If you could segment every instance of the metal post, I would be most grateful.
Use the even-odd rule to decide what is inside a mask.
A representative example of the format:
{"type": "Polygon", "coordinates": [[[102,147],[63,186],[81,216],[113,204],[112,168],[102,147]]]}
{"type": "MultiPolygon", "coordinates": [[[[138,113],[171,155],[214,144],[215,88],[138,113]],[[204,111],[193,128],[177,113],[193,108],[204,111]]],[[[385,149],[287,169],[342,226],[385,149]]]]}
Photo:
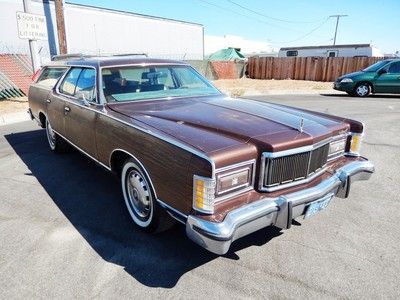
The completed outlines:
{"type": "Polygon", "coordinates": [[[57,30],[58,36],[59,50],[60,54],[67,54],[67,44],[66,37],[65,22],[64,17],[63,0],[56,0],[54,1],[55,5],[56,16],[57,30]]]}
{"type": "Polygon", "coordinates": [[[334,40],[333,45],[336,45],[337,29],[338,31],[339,19],[342,17],[346,17],[349,15],[333,15],[329,16],[330,18],[335,17],[336,17],[337,21],[336,19],[336,25],[335,29],[334,40]]]}
{"type": "MultiPolygon", "coordinates": [[[[32,64],[33,73],[34,73],[39,69],[40,69],[41,64],[39,55],[38,51],[37,42],[36,40],[29,40],[29,46],[32,64]]],[[[23,0],[23,5],[25,14],[26,13],[32,13],[32,11],[30,5],[30,0],[23,0]]]]}

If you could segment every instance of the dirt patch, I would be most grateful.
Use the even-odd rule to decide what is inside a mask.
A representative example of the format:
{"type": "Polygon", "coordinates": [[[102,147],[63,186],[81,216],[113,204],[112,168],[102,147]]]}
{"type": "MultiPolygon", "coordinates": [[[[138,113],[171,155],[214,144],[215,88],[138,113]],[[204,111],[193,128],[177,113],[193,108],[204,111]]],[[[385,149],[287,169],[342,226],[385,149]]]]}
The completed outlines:
{"type": "Polygon", "coordinates": [[[25,111],[28,109],[28,101],[27,97],[22,97],[20,98],[16,98],[4,100],[0,100],[0,115],[5,114],[18,112],[25,111]]]}
{"type": "Polygon", "coordinates": [[[280,93],[284,92],[287,93],[316,93],[324,91],[331,92],[335,92],[332,88],[332,82],[317,82],[313,81],[291,80],[259,80],[255,79],[241,78],[242,79],[224,80],[217,80],[213,82],[215,86],[225,93],[233,97],[237,97],[247,95],[254,95],[280,93]]]}

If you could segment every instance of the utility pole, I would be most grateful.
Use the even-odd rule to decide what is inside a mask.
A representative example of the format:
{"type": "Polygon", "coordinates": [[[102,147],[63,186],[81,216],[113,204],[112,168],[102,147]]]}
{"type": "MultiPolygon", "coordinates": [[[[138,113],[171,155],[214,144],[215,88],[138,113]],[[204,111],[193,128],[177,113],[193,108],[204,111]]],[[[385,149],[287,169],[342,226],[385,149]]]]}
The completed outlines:
{"type": "MultiPolygon", "coordinates": [[[[39,69],[41,64],[40,59],[38,52],[37,42],[38,41],[29,39],[29,46],[32,64],[33,73],[34,73],[39,69]]],[[[26,13],[32,13],[30,0],[23,0],[23,5],[25,14],[26,13]]]]}
{"type": "Polygon", "coordinates": [[[55,5],[56,17],[57,28],[58,38],[59,50],[60,54],[67,54],[67,44],[66,39],[65,22],[64,17],[63,0],[56,0],[54,1],[55,5]]]}
{"type": "Polygon", "coordinates": [[[349,15],[332,15],[328,17],[330,18],[334,18],[338,19],[336,21],[335,33],[334,36],[334,40],[333,45],[336,45],[337,29],[338,31],[339,19],[342,17],[346,17],[349,15]]]}

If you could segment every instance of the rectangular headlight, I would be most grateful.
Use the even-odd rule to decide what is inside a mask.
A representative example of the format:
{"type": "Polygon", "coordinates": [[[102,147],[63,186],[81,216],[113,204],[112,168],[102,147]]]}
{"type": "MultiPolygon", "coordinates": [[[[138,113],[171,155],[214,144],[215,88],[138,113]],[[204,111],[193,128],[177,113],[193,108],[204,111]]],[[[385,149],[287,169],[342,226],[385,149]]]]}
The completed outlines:
{"type": "Polygon", "coordinates": [[[247,167],[221,174],[217,174],[217,196],[222,195],[238,189],[240,189],[249,186],[251,182],[252,171],[250,166],[247,167]]]}
{"type": "Polygon", "coordinates": [[[215,179],[198,176],[194,174],[193,183],[193,209],[204,213],[211,214],[214,212],[215,188],[215,179]]]}
{"type": "Polygon", "coordinates": [[[244,191],[249,189],[253,187],[254,179],[255,163],[255,159],[235,164],[222,168],[216,170],[216,201],[220,201],[225,198],[228,197],[234,193],[244,191]]]}
{"type": "Polygon", "coordinates": [[[345,152],[345,150],[347,142],[347,138],[341,138],[343,139],[336,140],[331,142],[329,145],[328,159],[334,158],[339,156],[345,152]]]}

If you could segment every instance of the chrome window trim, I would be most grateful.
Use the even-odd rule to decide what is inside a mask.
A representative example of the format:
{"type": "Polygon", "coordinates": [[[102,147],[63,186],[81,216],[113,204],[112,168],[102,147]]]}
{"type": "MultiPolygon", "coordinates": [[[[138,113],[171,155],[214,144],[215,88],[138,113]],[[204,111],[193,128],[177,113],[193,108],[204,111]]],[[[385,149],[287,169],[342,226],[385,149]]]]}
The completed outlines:
{"type": "MultiPolygon", "coordinates": [[[[219,168],[215,170],[214,175],[215,181],[216,179],[216,174],[229,170],[236,168],[240,168],[242,166],[248,165],[252,165],[252,169],[253,169],[251,174],[252,178],[250,183],[247,188],[240,189],[234,192],[225,194],[221,196],[217,196],[217,193],[215,199],[215,204],[217,204],[223,201],[254,189],[256,169],[256,159],[252,159],[246,161],[219,168]]],[[[217,192],[217,185],[216,187],[216,194],[217,192]]],[[[235,187],[234,189],[238,188],[239,187],[235,187]]]]}
{"type": "MultiPolygon", "coordinates": [[[[217,95],[225,95],[194,68],[189,64],[183,63],[176,63],[141,63],[127,64],[117,65],[103,66],[99,66],[99,74],[102,76],[98,76],[99,80],[99,84],[100,90],[99,88],[100,97],[103,103],[108,103],[104,95],[103,90],[103,86],[102,73],[103,69],[108,68],[128,67],[131,66],[136,67],[141,66],[139,67],[160,66],[186,66],[190,68],[197,74],[201,77],[202,80],[206,80],[206,83],[210,85],[217,90],[221,94],[214,94],[217,95]]],[[[111,102],[114,103],[141,102],[147,101],[162,100],[176,99],[189,98],[194,98],[214,96],[211,93],[210,95],[190,96],[165,97],[138,100],[121,102],[111,102]]]]}
{"type": "MultiPolygon", "coordinates": [[[[261,155],[260,174],[258,186],[258,189],[263,192],[271,192],[294,186],[310,182],[311,181],[326,171],[326,164],[317,172],[303,179],[296,181],[292,181],[288,183],[285,183],[270,187],[264,187],[264,181],[266,162],[266,158],[274,158],[298,154],[311,151],[317,149],[341,138],[347,137],[350,134],[346,132],[323,140],[314,144],[296,148],[275,152],[263,152],[261,155]]],[[[309,158],[308,165],[311,161],[309,158]]]]}
{"type": "Polygon", "coordinates": [[[72,68],[87,68],[94,69],[95,71],[95,101],[87,101],[91,104],[97,105],[101,105],[99,101],[98,92],[98,77],[97,70],[94,66],[86,65],[82,65],[72,64],[74,65],[69,65],[67,66],[67,70],[65,72],[60,78],[57,83],[54,89],[54,90],[58,96],[59,95],[76,101],[79,101],[79,99],[71,95],[66,94],[60,91],[60,87],[63,82],[64,82],[65,78],[70,72],[72,68]]]}
{"type": "MultiPolygon", "coordinates": [[[[204,159],[210,163],[212,170],[212,178],[215,178],[215,169],[216,171],[215,163],[213,160],[202,152],[176,140],[151,131],[152,130],[145,129],[112,116],[108,114],[104,107],[107,102],[100,101],[103,99],[97,94],[100,92],[99,88],[102,89],[102,84],[98,82],[100,77],[98,75],[105,66],[99,67],[99,71],[98,73],[96,67],[83,64],[73,64],[67,66],[66,72],[61,76],[53,90],[59,95],[64,97],[64,100],[78,106],[98,113],[109,118],[145,133],[149,134],[154,137],[161,139],[165,142],[173,145],[197,156],[204,159]],[[96,103],[89,103],[99,108],[103,108],[102,110],[96,109],[80,104],[77,98],[73,97],[69,98],[63,94],[58,92],[58,88],[64,78],[69,72],[72,67],[92,68],[95,69],[96,75],[96,103]]],[[[116,67],[138,65],[145,65],[171,65],[170,63],[161,63],[145,64],[141,63],[139,64],[133,64],[113,65],[108,67],[116,67]]],[[[190,66],[190,65],[183,63],[174,63],[173,65],[177,65],[190,66]]]]}

